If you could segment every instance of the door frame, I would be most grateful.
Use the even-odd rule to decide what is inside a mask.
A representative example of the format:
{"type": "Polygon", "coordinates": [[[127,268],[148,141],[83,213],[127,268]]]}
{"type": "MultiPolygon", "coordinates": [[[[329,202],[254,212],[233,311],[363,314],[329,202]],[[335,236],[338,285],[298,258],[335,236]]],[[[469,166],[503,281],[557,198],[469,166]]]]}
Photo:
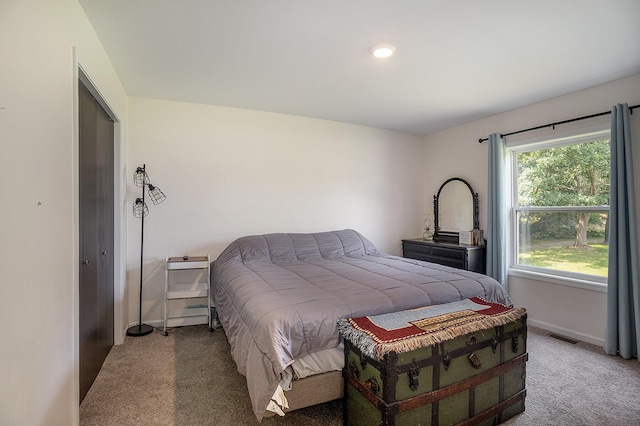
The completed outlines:
{"type": "MultiPolygon", "coordinates": [[[[79,63],[78,68],[78,81],[82,82],[103,109],[114,122],[114,168],[113,172],[114,186],[114,306],[114,346],[123,343],[127,322],[123,318],[124,311],[123,307],[126,279],[126,226],[124,201],[126,192],[124,175],[125,171],[123,140],[123,129],[122,122],[118,117],[79,63]]],[[[77,181],[79,174],[78,164],[76,161],[75,168],[77,181]]],[[[75,194],[76,202],[79,202],[77,190],[75,194]]],[[[74,96],[76,104],[78,98],[74,96]]],[[[78,151],[76,146],[76,156],[78,151]]]]}

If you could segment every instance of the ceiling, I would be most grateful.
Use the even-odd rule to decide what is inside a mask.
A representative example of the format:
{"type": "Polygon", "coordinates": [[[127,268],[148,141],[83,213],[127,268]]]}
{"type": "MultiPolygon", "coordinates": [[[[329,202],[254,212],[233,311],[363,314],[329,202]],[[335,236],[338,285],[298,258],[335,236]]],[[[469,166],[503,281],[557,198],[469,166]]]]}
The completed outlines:
{"type": "Polygon", "coordinates": [[[129,96],[190,102],[267,111],[337,121],[424,135],[640,72],[640,0],[486,0],[324,0],[320,1],[280,0],[79,0],[110,58],[129,96]],[[388,59],[376,59],[369,53],[372,46],[385,43],[395,46],[395,55],[388,59]]]}

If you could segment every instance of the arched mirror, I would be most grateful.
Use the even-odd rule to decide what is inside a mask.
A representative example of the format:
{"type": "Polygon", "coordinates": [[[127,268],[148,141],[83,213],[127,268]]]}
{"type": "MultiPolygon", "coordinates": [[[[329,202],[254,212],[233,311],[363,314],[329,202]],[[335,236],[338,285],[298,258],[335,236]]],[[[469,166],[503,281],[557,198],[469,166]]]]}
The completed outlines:
{"type": "Polygon", "coordinates": [[[475,229],[479,229],[479,207],[478,194],[474,192],[470,184],[462,178],[455,177],[447,180],[442,184],[434,198],[434,223],[435,227],[434,240],[444,241],[459,242],[459,231],[470,231],[475,229]]]}

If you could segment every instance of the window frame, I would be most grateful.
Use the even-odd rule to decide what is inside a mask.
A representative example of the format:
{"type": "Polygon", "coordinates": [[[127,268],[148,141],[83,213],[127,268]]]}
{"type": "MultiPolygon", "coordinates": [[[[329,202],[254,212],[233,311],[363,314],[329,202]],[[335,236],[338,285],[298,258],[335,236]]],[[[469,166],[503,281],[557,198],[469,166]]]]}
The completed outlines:
{"type": "Polygon", "coordinates": [[[610,124],[602,124],[594,127],[577,129],[561,135],[547,136],[517,141],[506,141],[506,148],[507,155],[506,186],[507,219],[509,223],[507,227],[507,272],[509,276],[532,279],[556,284],[588,289],[600,292],[606,292],[608,278],[600,276],[527,265],[518,264],[519,237],[517,216],[519,212],[528,211],[605,211],[609,212],[609,206],[532,206],[526,207],[518,206],[517,179],[517,154],[541,149],[554,148],[606,139],[610,139],[610,124]]]}

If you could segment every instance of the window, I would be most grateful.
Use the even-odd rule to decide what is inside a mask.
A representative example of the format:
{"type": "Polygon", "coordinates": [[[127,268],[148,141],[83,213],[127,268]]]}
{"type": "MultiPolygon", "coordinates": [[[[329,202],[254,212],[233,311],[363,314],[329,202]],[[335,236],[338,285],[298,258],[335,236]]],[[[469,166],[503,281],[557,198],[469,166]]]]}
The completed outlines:
{"type": "Polygon", "coordinates": [[[508,148],[511,157],[512,193],[511,208],[512,232],[512,268],[605,284],[608,271],[608,231],[610,154],[609,131],[601,131],[584,135],[522,144],[508,148]]]}

